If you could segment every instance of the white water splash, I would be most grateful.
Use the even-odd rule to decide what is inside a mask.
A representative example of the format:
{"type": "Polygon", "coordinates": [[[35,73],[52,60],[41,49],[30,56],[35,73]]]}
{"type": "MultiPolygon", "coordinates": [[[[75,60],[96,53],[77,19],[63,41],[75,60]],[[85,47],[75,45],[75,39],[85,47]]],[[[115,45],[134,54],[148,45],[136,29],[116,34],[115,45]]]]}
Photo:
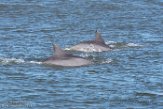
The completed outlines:
{"type": "Polygon", "coordinates": [[[63,50],[72,50],[70,48],[66,48],[63,50]]]}
{"type": "Polygon", "coordinates": [[[113,41],[107,41],[105,42],[108,46],[108,44],[114,44],[118,42],[113,41]]]}
{"type": "Polygon", "coordinates": [[[111,48],[115,48],[116,46],[114,45],[118,42],[112,41],[106,41],[105,43],[111,47],[111,48]]]}
{"type": "Polygon", "coordinates": [[[86,53],[81,53],[79,56],[87,58],[91,55],[86,53]]]}
{"type": "Polygon", "coordinates": [[[127,46],[132,47],[141,47],[143,45],[132,43],[128,43],[127,46]]]}
{"type": "Polygon", "coordinates": [[[106,64],[112,62],[112,59],[107,59],[103,61],[102,64],[106,64]]]}
{"type": "Polygon", "coordinates": [[[0,58],[0,63],[5,64],[17,63],[18,64],[25,63],[38,64],[42,64],[42,62],[32,61],[25,61],[24,59],[10,58],[0,58]]]}
{"type": "Polygon", "coordinates": [[[0,62],[4,64],[13,63],[24,63],[26,62],[22,59],[10,58],[0,58],[0,62]]]}
{"type": "Polygon", "coordinates": [[[117,46],[113,45],[108,45],[112,48],[115,48],[117,46]]]}
{"type": "Polygon", "coordinates": [[[33,61],[29,61],[28,63],[35,64],[42,64],[42,62],[33,61]]]}

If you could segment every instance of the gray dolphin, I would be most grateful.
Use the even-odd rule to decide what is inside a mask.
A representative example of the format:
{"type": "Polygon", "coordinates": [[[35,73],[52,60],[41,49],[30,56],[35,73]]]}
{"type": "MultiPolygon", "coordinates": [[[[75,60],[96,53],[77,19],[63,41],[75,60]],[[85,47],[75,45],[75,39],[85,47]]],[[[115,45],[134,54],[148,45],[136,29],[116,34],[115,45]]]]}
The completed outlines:
{"type": "Polygon", "coordinates": [[[57,45],[53,45],[54,52],[55,50],[54,56],[49,57],[48,59],[43,62],[43,64],[51,65],[60,66],[71,67],[82,66],[92,64],[92,63],[91,61],[81,57],[70,54],[63,50],[58,46],[57,45]]]}
{"type": "Polygon", "coordinates": [[[80,42],[79,44],[75,45],[68,49],[71,50],[77,51],[88,52],[99,52],[108,51],[112,49],[108,46],[110,45],[105,44],[105,42],[101,35],[97,30],[96,33],[95,31],[96,36],[95,40],[87,41],[80,42]]]}

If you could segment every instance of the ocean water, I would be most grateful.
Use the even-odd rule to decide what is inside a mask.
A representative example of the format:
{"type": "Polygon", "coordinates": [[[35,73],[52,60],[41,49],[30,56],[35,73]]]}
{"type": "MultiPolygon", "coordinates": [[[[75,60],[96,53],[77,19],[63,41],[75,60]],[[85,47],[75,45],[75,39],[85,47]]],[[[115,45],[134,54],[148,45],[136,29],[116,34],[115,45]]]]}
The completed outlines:
{"type": "Polygon", "coordinates": [[[0,0],[0,109],[163,109],[163,0],[128,0],[124,1],[120,0],[0,0]],[[95,35],[95,30],[99,30],[106,42],[108,44],[114,49],[110,51],[99,53],[93,53],[71,52],[77,55],[93,60],[94,64],[82,67],[70,67],[72,68],[46,66],[41,63],[42,61],[53,54],[50,37],[53,37],[55,43],[59,45],[63,48],[68,48],[82,41],[94,39],[95,35]]]}

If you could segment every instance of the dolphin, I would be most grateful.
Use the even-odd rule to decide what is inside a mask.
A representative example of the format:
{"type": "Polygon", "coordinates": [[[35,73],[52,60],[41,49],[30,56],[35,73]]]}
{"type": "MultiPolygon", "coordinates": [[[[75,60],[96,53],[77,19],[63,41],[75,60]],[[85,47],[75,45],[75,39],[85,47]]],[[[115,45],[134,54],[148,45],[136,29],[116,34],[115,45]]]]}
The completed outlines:
{"type": "Polygon", "coordinates": [[[100,52],[107,51],[111,50],[110,46],[106,44],[105,43],[105,42],[100,33],[96,30],[95,35],[96,33],[96,38],[93,40],[80,42],[80,43],[69,48],[69,50],[77,51],[86,52],[100,52]]]}
{"type": "Polygon", "coordinates": [[[53,45],[53,50],[55,51],[54,55],[50,57],[43,62],[43,64],[50,65],[60,66],[71,67],[83,66],[88,65],[93,63],[91,61],[79,56],[76,56],[72,54],[68,53],[62,49],[57,45],[53,45]]]}

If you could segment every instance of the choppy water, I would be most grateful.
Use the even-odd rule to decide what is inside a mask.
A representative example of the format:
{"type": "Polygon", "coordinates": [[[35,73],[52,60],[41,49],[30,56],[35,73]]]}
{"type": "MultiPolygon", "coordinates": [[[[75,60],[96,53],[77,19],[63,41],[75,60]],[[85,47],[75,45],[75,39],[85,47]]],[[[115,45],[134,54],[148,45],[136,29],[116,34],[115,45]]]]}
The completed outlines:
{"type": "Polygon", "coordinates": [[[25,109],[29,108],[36,109],[127,109],[162,109],[163,107],[163,24],[163,0],[128,0],[126,1],[118,0],[49,0],[0,0],[0,108],[7,109],[25,109]],[[97,28],[102,34],[107,43],[113,47],[113,50],[109,52],[99,53],[77,53],[77,55],[93,59],[96,64],[88,66],[73,68],[61,68],[45,66],[41,64],[42,60],[53,54],[51,47],[51,43],[48,36],[52,36],[57,44],[64,48],[69,47],[80,42],[94,38],[94,33],[97,28]]]}

